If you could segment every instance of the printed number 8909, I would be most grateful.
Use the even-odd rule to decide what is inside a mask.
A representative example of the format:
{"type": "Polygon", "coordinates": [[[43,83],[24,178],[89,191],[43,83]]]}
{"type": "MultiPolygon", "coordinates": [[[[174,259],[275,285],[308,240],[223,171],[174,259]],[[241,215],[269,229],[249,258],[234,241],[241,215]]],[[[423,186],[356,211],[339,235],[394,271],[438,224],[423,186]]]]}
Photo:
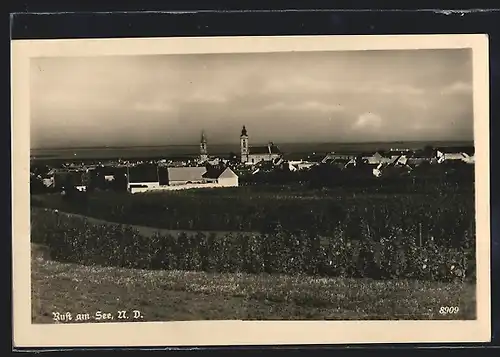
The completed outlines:
{"type": "Polygon", "coordinates": [[[442,306],[441,308],[440,306],[439,313],[442,315],[453,314],[457,314],[459,311],[459,307],[457,306],[442,306]]]}

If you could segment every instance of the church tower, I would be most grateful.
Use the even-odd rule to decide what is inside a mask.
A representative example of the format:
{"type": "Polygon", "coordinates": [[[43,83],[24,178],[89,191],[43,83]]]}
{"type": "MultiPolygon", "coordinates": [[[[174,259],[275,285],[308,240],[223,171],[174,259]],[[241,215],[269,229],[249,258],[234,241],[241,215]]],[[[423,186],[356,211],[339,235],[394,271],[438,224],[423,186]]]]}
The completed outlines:
{"type": "Polygon", "coordinates": [[[204,131],[202,131],[201,139],[200,144],[200,162],[203,162],[201,163],[208,161],[207,141],[204,131]]]}
{"type": "Polygon", "coordinates": [[[248,144],[248,136],[247,131],[245,126],[243,126],[241,133],[240,140],[241,160],[242,164],[248,162],[249,149],[248,144]]]}

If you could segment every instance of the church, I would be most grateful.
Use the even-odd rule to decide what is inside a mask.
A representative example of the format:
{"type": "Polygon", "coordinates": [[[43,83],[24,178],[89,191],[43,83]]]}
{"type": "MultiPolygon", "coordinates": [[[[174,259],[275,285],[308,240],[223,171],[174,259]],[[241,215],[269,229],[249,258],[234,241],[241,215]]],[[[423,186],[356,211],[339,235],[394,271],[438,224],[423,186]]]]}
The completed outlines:
{"type": "Polygon", "coordinates": [[[208,161],[209,157],[208,158],[207,141],[206,136],[204,131],[202,131],[200,143],[200,154],[199,161],[200,163],[204,163],[208,161]]]}
{"type": "Polygon", "coordinates": [[[243,126],[240,137],[241,162],[249,165],[256,164],[262,161],[273,161],[282,157],[282,154],[278,147],[271,142],[264,146],[249,146],[249,138],[247,130],[245,126],[243,126]]]}

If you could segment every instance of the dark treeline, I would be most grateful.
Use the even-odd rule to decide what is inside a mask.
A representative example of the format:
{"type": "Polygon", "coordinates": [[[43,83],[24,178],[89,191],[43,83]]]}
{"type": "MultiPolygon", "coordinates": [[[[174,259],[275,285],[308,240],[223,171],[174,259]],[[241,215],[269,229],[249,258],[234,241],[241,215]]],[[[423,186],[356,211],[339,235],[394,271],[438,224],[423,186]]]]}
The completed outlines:
{"type": "Polygon", "coordinates": [[[389,167],[382,170],[382,177],[375,177],[373,173],[374,165],[360,164],[354,167],[343,168],[332,164],[321,164],[313,167],[309,170],[292,172],[287,168],[264,172],[259,172],[255,175],[247,174],[240,178],[241,184],[254,185],[297,185],[310,188],[338,188],[355,189],[361,192],[383,192],[392,193],[433,192],[447,190],[474,191],[474,165],[462,163],[454,163],[432,164],[425,162],[410,169],[406,167],[389,167]]]}

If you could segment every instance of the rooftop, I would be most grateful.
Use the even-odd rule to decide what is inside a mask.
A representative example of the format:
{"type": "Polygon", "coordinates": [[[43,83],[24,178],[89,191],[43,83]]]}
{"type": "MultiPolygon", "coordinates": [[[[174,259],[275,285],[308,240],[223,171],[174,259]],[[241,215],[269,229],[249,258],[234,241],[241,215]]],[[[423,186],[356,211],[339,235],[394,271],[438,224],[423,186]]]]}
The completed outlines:
{"type": "Polygon", "coordinates": [[[171,167],[163,168],[161,171],[160,169],[162,181],[166,178],[169,181],[197,181],[201,180],[203,175],[207,170],[205,167],[201,166],[199,167],[171,167]]]}
{"type": "Polygon", "coordinates": [[[211,178],[215,179],[219,177],[224,172],[226,168],[214,167],[207,167],[207,171],[201,176],[204,178],[211,178]]]}
{"type": "Polygon", "coordinates": [[[259,155],[264,154],[281,154],[281,152],[277,146],[271,143],[270,144],[263,146],[254,146],[250,147],[250,155],[255,154],[259,155]]]}
{"type": "Polygon", "coordinates": [[[132,166],[128,170],[129,178],[129,182],[158,182],[159,180],[158,170],[156,165],[143,164],[143,165],[132,166]]]}
{"type": "Polygon", "coordinates": [[[470,155],[474,155],[475,150],[474,146],[452,146],[448,147],[436,147],[436,150],[438,150],[444,153],[465,153],[470,155]]]}

